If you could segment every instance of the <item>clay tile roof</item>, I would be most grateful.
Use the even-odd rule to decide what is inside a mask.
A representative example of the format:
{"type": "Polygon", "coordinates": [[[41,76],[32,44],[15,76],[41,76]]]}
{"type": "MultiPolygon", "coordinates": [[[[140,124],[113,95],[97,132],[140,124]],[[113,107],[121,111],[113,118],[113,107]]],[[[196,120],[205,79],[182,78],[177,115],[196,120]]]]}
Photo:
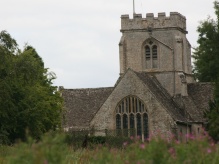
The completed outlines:
{"type": "Polygon", "coordinates": [[[180,109],[177,103],[174,102],[172,98],[169,94],[162,86],[156,78],[155,76],[152,76],[147,73],[143,72],[139,73],[140,72],[135,72],[135,73],[149,88],[158,100],[166,109],[169,113],[176,121],[185,122],[186,120],[186,119],[183,115],[183,111],[181,110],[180,109]]]}
{"type": "Polygon", "coordinates": [[[89,124],[92,118],[93,118],[97,111],[105,101],[114,89],[113,87],[110,87],[106,88],[97,88],[89,89],[91,88],[85,89],[62,89],[62,95],[64,99],[64,106],[66,110],[65,113],[65,118],[64,127],[67,127],[75,129],[80,129],[89,127],[89,124]]]}

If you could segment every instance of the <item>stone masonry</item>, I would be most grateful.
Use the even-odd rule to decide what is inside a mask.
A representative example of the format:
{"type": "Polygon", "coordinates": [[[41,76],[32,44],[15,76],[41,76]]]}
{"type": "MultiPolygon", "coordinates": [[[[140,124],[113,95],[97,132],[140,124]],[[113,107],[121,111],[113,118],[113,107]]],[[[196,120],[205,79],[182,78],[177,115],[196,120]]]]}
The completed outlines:
{"type": "Polygon", "coordinates": [[[171,95],[180,94],[181,92],[181,83],[178,74],[181,73],[185,74],[188,83],[194,82],[192,77],[191,54],[191,47],[186,37],[187,32],[186,29],[186,18],[180,14],[176,12],[171,12],[169,17],[165,17],[166,13],[158,13],[158,17],[154,17],[154,14],[150,13],[146,14],[146,18],[142,18],[142,14],[135,14],[133,19],[130,19],[128,15],[121,15],[121,28],[122,36],[119,44],[120,50],[120,73],[122,74],[129,68],[130,68],[138,72],[145,71],[149,73],[155,74],[158,79],[171,95]],[[154,69],[145,69],[145,53],[144,48],[147,41],[154,41],[158,47],[158,68],[154,69]]]}
{"type": "Polygon", "coordinates": [[[145,126],[147,126],[149,134],[159,131],[165,134],[169,132],[173,133],[181,140],[185,140],[185,134],[190,132],[199,135],[202,127],[206,121],[203,115],[208,108],[208,103],[213,97],[213,85],[210,83],[200,83],[195,81],[192,75],[191,54],[191,46],[186,37],[186,18],[177,12],[171,12],[169,17],[164,13],[158,13],[158,17],[154,17],[154,14],[150,13],[146,14],[146,18],[142,18],[142,14],[134,14],[132,19],[127,15],[121,15],[121,30],[122,35],[119,44],[120,76],[113,87],[101,88],[70,89],[60,88],[64,101],[65,109],[63,127],[67,130],[74,130],[91,129],[104,130],[106,129],[113,130],[117,129],[122,130],[131,126],[132,121],[136,132],[141,132],[143,137],[145,137],[145,126]],[[136,101],[141,102],[145,108],[144,113],[139,108],[140,105],[128,105],[122,106],[121,104],[127,102],[127,97],[130,97],[130,102],[134,96],[136,101]],[[127,106],[132,106],[130,110],[123,110],[127,106]],[[120,113],[116,112],[116,108],[120,110],[120,113]],[[145,115],[147,115],[147,120],[143,119],[145,115]]]}

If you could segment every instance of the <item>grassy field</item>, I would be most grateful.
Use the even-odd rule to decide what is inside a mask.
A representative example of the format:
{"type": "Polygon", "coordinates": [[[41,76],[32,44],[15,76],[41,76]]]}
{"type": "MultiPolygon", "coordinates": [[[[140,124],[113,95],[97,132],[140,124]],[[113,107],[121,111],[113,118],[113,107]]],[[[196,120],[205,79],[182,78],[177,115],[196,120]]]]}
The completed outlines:
{"type": "Polygon", "coordinates": [[[173,139],[167,139],[163,137],[154,137],[149,140],[151,141],[142,142],[138,139],[131,138],[130,140],[124,142],[120,148],[116,148],[110,147],[106,145],[89,145],[88,148],[82,148],[74,149],[74,146],[66,142],[66,134],[48,134],[43,137],[41,141],[36,143],[34,140],[30,139],[25,143],[18,143],[12,146],[0,146],[0,164],[72,164],[86,164],[91,163],[96,164],[100,163],[101,164],[109,163],[116,164],[143,164],[147,163],[152,164],[163,164],[167,163],[182,164],[182,163],[189,164],[206,164],[219,164],[219,145],[216,144],[206,135],[196,138],[192,135],[187,136],[189,142],[185,143],[181,143],[173,139]]]}

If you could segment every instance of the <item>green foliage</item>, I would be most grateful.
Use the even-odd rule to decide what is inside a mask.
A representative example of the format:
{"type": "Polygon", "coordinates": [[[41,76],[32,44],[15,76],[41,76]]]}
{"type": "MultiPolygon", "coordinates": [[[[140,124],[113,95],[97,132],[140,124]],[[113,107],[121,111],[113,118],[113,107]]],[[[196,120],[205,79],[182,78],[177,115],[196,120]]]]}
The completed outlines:
{"type": "Polygon", "coordinates": [[[80,158],[80,163],[114,163],[121,164],[125,163],[129,164],[134,163],[164,163],[162,164],[169,163],[174,163],[178,164],[185,163],[201,163],[205,164],[210,163],[219,163],[219,149],[218,145],[214,145],[213,143],[209,142],[208,137],[202,137],[194,139],[193,135],[188,143],[181,143],[177,141],[173,140],[169,141],[161,137],[153,138],[148,142],[142,142],[138,140],[131,144],[127,144],[123,149],[116,149],[114,148],[110,149],[106,147],[98,147],[94,150],[88,150],[84,152],[80,158]]]}
{"type": "Polygon", "coordinates": [[[20,164],[29,163],[27,164],[48,163],[58,164],[67,163],[73,157],[71,154],[71,150],[65,143],[65,135],[63,134],[53,133],[49,133],[45,135],[44,135],[40,141],[36,143],[33,139],[29,138],[27,142],[23,143],[16,144],[15,146],[10,148],[10,151],[7,152],[6,157],[0,155],[0,160],[1,162],[1,157],[4,162],[4,163],[15,164],[22,163],[20,164]]]}
{"type": "Polygon", "coordinates": [[[73,146],[74,150],[80,149],[83,148],[83,144],[85,141],[85,139],[87,143],[86,148],[94,148],[98,145],[103,145],[108,147],[109,148],[123,148],[123,144],[126,143],[132,143],[132,141],[131,139],[127,137],[107,136],[87,136],[87,133],[82,131],[82,132],[67,133],[66,136],[66,142],[69,145],[73,146]]]}
{"type": "Polygon", "coordinates": [[[30,46],[26,46],[24,50],[20,50],[16,42],[5,30],[0,33],[0,121],[0,143],[7,144],[12,143],[19,139],[24,140],[26,139],[26,134],[29,133],[34,139],[39,139],[42,134],[50,130],[54,130],[61,127],[61,123],[62,103],[62,99],[56,87],[52,86],[52,80],[56,77],[45,68],[42,60],[34,48],[30,46]]]}
{"type": "Polygon", "coordinates": [[[219,106],[218,101],[214,101],[213,103],[213,101],[209,103],[210,107],[210,110],[206,112],[206,119],[207,117],[209,121],[208,122],[206,126],[206,127],[208,131],[210,136],[212,136],[212,137],[215,141],[219,141],[219,106]]]}
{"type": "MultiPolygon", "coordinates": [[[[172,140],[159,136],[155,136],[151,138],[147,142],[143,142],[138,139],[132,139],[131,143],[124,142],[122,148],[112,147],[101,145],[97,145],[91,149],[80,149],[74,150],[73,147],[66,144],[66,134],[50,132],[43,136],[41,141],[37,142],[29,138],[28,142],[22,143],[22,142],[17,144],[12,147],[6,146],[0,146],[0,163],[6,164],[29,163],[27,164],[42,163],[53,163],[57,164],[74,163],[86,164],[88,163],[92,164],[113,163],[119,164],[128,163],[126,164],[137,163],[141,164],[148,163],[174,163],[178,164],[185,163],[195,163],[193,164],[201,163],[205,164],[212,163],[219,163],[219,145],[215,145],[210,139],[206,133],[199,137],[195,137],[191,135],[188,138],[188,143],[181,143],[173,139],[172,140]]],[[[103,137],[96,137],[97,141],[98,140],[103,137]]]]}
{"type": "Polygon", "coordinates": [[[216,0],[214,3],[215,13],[217,17],[217,21],[209,17],[208,19],[202,22],[201,23],[197,30],[199,34],[198,42],[199,46],[196,48],[193,56],[195,60],[194,65],[195,63],[195,67],[194,71],[196,78],[200,81],[205,82],[209,82],[216,81],[219,76],[219,64],[218,66],[219,58],[219,4],[216,0]]]}
{"type": "Polygon", "coordinates": [[[195,63],[194,61],[195,67],[194,72],[197,79],[202,82],[212,82],[215,84],[214,101],[210,102],[210,110],[206,113],[205,117],[209,120],[206,128],[209,132],[210,135],[217,141],[219,141],[219,128],[218,130],[219,124],[219,115],[218,111],[219,107],[219,57],[219,2],[215,1],[214,4],[215,12],[216,16],[216,20],[209,18],[201,23],[197,30],[199,34],[198,42],[199,46],[195,49],[194,55],[195,63]]]}

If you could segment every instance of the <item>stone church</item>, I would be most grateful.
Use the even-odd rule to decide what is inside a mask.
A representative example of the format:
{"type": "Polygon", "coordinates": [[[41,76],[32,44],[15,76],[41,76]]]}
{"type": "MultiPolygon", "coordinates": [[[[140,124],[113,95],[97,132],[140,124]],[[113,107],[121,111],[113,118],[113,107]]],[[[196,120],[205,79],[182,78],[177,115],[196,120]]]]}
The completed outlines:
{"type": "Polygon", "coordinates": [[[75,89],[67,89],[60,87],[61,92],[64,99],[65,113],[65,119],[64,126],[65,130],[80,130],[84,129],[109,130],[119,130],[124,131],[133,129],[134,134],[145,138],[157,131],[164,133],[170,132],[175,134],[178,138],[181,134],[192,133],[196,135],[200,132],[203,125],[206,122],[203,116],[204,111],[207,110],[209,101],[213,96],[213,86],[209,83],[201,83],[195,81],[192,74],[191,55],[191,46],[186,37],[187,32],[186,25],[186,18],[178,12],[171,12],[169,16],[164,13],[158,13],[158,17],[155,17],[153,13],[148,13],[144,19],[141,14],[134,14],[132,19],[127,15],[121,15],[121,30],[122,35],[119,44],[120,75],[117,81],[113,87],[99,88],[75,89]]]}

